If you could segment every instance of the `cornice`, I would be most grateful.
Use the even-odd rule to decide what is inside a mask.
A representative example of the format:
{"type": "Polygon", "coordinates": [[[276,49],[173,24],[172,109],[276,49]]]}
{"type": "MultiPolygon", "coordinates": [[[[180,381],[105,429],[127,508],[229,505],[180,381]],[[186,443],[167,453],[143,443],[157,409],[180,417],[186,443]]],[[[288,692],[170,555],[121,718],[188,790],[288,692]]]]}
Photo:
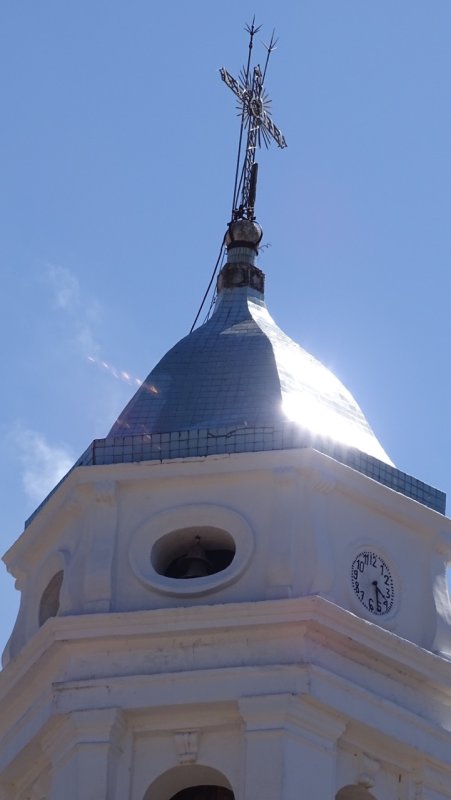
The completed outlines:
{"type": "Polygon", "coordinates": [[[85,649],[89,642],[101,652],[115,644],[119,649],[122,642],[129,648],[132,641],[179,637],[184,639],[194,636],[245,630],[247,636],[263,631],[269,638],[271,629],[277,632],[282,626],[299,628],[297,634],[326,636],[331,650],[342,645],[350,660],[358,659],[359,654],[377,655],[373,662],[378,671],[385,667],[403,673],[403,679],[420,680],[451,697],[451,662],[418,646],[375,624],[367,621],[319,596],[309,596],[296,598],[115,613],[91,614],[51,618],[24,647],[17,657],[7,665],[0,675],[0,698],[6,698],[23,679],[30,680],[30,674],[41,669],[50,670],[58,653],[58,662],[61,658],[60,647],[70,645],[75,649],[81,644],[85,649]]]}
{"type": "MultiPolygon", "coordinates": [[[[3,558],[10,572],[15,570],[15,563],[33,539],[40,536],[41,530],[48,530],[57,515],[71,509],[79,513],[93,498],[99,488],[100,500],[104,499],[104,487],[134,481],[191,479],[195,481],[202,478],[220,476],[224,479],[228,475],[232,478],[245,473],[276,475],[285,470],[294,470],[310,480],[311,485],[319,491],[336,491],[379,513],[416,530],[425,536],[431,537],[432,531],[439,537],[441,549],[451,556],[451,520],[443,515],[312,448],[246,453],[218,454],[208,456],[122,464],[85,466],[74,468],[39,511],[25,530],[5,554],[3,558]]],[[[113,496],[109,488],[108,499],[113,496]]]]}

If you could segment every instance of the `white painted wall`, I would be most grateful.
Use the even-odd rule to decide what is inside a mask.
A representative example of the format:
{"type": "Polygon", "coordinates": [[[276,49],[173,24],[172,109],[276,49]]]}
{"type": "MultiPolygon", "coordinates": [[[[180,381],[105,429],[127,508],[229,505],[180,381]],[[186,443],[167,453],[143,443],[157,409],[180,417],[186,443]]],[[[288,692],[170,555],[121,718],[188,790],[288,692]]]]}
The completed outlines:
{"type": "Polygon", "coordinates": [[[183,787],[205,782],[231,787],[237,800],[332,798],[345,786],[337,800],[409,800],[451,798],[451,684],[449,604],[444,573],[450,556],[450,520],[312,450],[219,456],[206,459],[79,468],[62,484],[5,557],[23,595],[19,616],[5,655],[5,669],[0,675],[0,788],[7,800],[101,800],[168,800],[183,787]],[[149,559],[153,544],[170,531],[198,525],[225,529],[236,541],[236,557],[224,572],[189,582],[157,576],[149,559]],[[392,569],[398,598],[391,615],[374,618],[361,606],[352,589],[349,572],[356,552],[366,547],[382,553],[392,569]],[[38,628],[39,600],[53,573],[65,569],[59,614],[38,628]]]}

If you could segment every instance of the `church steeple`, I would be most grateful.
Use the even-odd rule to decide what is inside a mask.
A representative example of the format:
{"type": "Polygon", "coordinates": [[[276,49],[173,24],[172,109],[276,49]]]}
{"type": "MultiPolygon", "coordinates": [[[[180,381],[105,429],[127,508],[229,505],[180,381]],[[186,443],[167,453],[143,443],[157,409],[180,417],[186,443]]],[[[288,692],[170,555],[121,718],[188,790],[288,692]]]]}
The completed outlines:
{"type": "MultiPolygon", "coordinates": [[[[210,319],[175,345],[152,371],[105,439],[95,441],[31,519],[4,559],[22,595],[18,618],[4,654],[4,670],[0,675],[0,800],[296,800],[301,797],[335,800],[401,800],[427,798],[451,800],[451,725],[449,709],[451,622],[445,570],[451,559],[451,521],[443,516],[444,495],[393,468],[353,397],[333,374],[280,330],[264,305],[263,274],[256,263],[261,230],[255,219],[256,162],[254,145],[247,150],[226,237],[227,262],[219,276],[215,309],[210,319]]],[[[248,142],[273,131],[260,101],[267,63],[236,87],[249,119],[248,142]]]]}

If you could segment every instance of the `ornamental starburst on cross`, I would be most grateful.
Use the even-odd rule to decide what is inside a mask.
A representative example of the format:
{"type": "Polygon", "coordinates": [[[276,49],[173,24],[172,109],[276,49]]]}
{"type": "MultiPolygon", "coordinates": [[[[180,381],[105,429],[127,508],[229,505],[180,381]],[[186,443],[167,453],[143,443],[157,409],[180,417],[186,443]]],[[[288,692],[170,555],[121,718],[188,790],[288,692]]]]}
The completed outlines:
{"type": "Polygon", "coordinates": [[[264,143],[267,148],[272,138],[281,149],[287,146],[284,136],[272,120],[270,114],[271,102],[264,87],[264,83],[270,56],[277,44],[273,32],[269,44],[265,46],[267,53],[263,70],[259,64],[251,68],[251,58],[254,38],[261,26],[255,27],[255,17],[251,24],[246,27],[249,37],[249,48],[247,65],[241,70],[238,81],[224,68],[220,69],[221,78],[234,93],[238,99],[238,108],[241,119],[239,142],[232,207],[232,221],[243,218],[254,220],[258,165],[256,161],[256,150],[264,143]],[[243,134],[247,130],[246,152],[242,155],[243,134]]]}

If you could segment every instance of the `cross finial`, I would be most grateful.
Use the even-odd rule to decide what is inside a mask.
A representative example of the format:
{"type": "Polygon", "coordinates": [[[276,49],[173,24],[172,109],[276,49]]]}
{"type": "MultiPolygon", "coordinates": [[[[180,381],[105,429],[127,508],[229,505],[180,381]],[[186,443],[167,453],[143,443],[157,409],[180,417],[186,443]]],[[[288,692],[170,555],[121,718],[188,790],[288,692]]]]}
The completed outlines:
{"type": "Polygon", "coordinates": [[[241,118],[241,123],[232,208],[232,221],[243,219],[254,220],[258,165],[256,161],[256,149],[264,143],[267,148],[272,138],[281,149],[287,146],[284,136],[272,120],[269,112],[270,102],[264,84],[270,55],[278,44],[273,31],[269,44],[265,45],[267,53],[263,71],[258,63],[251,69],[251,61],[254,37],[261,27],[255,25],[255,16],[251,24],[245,26],[249,36],[249,47],[247,65],[242,69],[238,81],[224,68],[220,69],[221,78],[234,93],[238,99],[238,107],[241,118]],[[242,156],[242,144],[245,129],[247,129],[246,150],[242,156]]]}

